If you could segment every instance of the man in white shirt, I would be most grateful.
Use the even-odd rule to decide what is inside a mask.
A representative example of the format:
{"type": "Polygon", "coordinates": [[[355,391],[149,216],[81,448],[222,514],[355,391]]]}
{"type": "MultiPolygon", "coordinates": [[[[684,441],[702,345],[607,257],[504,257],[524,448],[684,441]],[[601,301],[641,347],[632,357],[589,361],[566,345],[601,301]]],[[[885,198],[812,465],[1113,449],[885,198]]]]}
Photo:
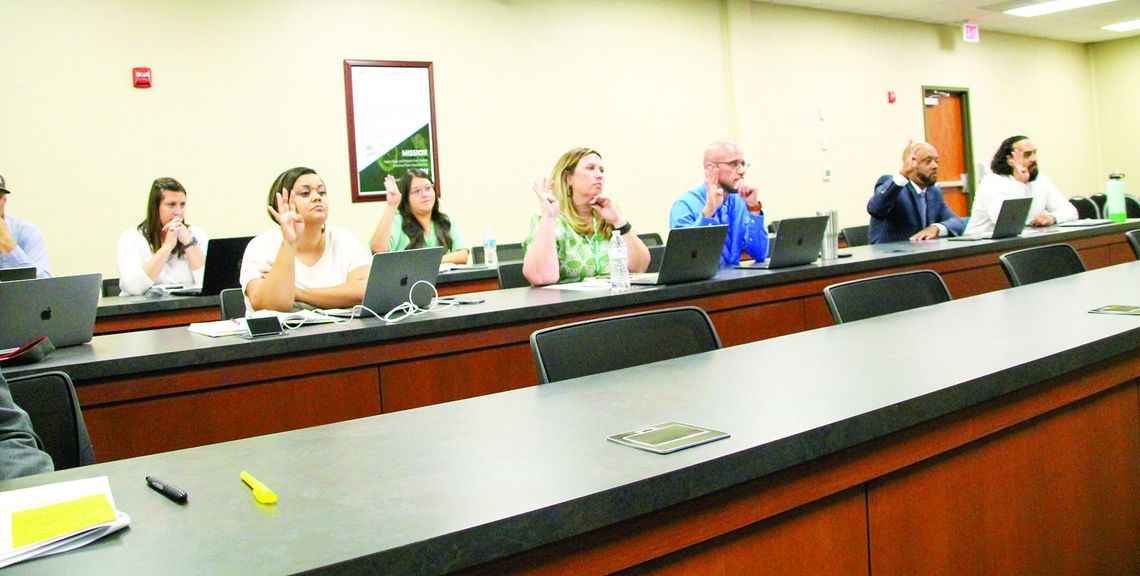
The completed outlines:
{"type": "Polygon", "coordinates": [[[1014,136],[1004,140],[992,159],[991,172],[983,178],[976,192],[970,219],[965,235],[990,236],[993,231],[1003,200],[1014,198],[1032,198],[1027,222],[1030,226],[1041,227],[1078,219],[1078,214],[1075,208],[1048,178],[1038,172],[1037,149],[1026,136],[1014,136]]]}

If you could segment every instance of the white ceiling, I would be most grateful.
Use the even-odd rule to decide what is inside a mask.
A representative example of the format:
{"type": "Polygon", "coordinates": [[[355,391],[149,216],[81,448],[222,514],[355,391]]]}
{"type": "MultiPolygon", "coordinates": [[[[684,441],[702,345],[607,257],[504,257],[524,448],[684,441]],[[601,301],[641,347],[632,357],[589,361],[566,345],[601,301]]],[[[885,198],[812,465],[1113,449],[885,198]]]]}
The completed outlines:
{"type": "Polygon", "coordinates": [[[1084,43],[1105,41],[1140,35],[1140,31],[1120,33],[1100,29],[1105,25],[1140,19],[1140,0],[1123,0],[1049,15],[1027,18],[1003,14],[1001,10],[1039,3],[1037,0],[985,0],[981,1],[963,0],[763,0],[772,3],[940,24],[958,25],[968,20],[980,25],[982,42],[987,31],[992,31],[1084,43]]]}

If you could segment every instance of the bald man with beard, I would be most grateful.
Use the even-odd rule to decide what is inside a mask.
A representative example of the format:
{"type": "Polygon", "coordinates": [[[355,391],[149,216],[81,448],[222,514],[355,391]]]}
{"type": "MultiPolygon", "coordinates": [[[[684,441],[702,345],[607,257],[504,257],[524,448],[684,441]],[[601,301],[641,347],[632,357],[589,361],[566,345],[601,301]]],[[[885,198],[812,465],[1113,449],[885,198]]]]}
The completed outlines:
{"type": "Polygon", "coordinates": [[[869,239],[872,244],[909,240],[918,241],[935,239],[941,237],[962,235],[964,222],[946,205],[942,191],[936,186],[939,161],[938,151],[928,143],[908,143],[903,152],[903,163],[899,174],[881,176],[875,184],[874,192],[867,205],[867,211],[871,217],[869,229],[869,239]]]}
{"type": "Polygon", "coordinates": [[[721,258],[721,266],[739,264],[744,249],[754,259],[763,261],[767,257],[768,239],[762,206],[757,197],[757,189],[743,180],[749,166],[740,148],[732,142],[722,141],[708,145],[704,153],[705,181],[698,187],[688,191],[675,201],[670,212],[670,228],[685,228],[698,226],[727,225],[728,231],[721,258]]]}

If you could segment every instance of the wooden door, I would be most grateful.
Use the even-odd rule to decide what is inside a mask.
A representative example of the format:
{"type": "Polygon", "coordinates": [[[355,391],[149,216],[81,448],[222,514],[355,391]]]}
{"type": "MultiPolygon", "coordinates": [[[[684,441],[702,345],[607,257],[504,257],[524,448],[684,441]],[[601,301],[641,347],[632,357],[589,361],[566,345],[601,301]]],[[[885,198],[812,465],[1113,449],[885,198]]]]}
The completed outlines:
{"type": "Polygon", "coordinates": [[[973,182],[968,153],[968,123],[966,119],[966,99],[969,95],[964,91],[924,88],[924,100],[925,137],[928,142],[936,147],[940,155],[940,162],[938,174],[938,185],[943,191],[948,206],[961,217],[967,217],[969,213],[973,182]]]}

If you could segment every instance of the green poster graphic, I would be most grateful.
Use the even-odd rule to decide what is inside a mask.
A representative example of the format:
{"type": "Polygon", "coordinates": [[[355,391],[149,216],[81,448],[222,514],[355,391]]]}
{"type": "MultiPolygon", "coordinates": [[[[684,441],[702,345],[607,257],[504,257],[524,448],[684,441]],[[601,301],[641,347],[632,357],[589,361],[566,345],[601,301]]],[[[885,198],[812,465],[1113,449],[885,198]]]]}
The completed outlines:
{"type": "Polygon", "coordinates": [[[433,156],[431,147],[430,124],[425,124],[403,141],[358,172],[359,186],[361,194],[384,193],[384,180],[389,173],[399,180],[409,168],[418,168],[426,171],[435,179],[432,163],[433,156]]]}

